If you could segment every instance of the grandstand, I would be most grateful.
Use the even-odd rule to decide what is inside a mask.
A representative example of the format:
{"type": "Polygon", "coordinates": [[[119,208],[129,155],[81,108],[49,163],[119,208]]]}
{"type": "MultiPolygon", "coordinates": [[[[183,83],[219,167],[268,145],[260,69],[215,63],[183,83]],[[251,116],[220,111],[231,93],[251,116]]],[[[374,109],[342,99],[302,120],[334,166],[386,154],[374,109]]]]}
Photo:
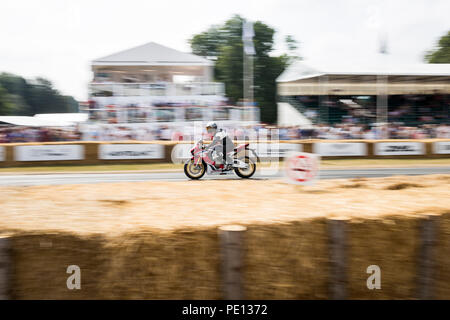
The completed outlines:
{"type": "Polygon", "coordinates": [[[213,81],[214,62],[190,53],[181,52],[153,42],[149,43],[96,59],[90,64],[94,76],[89,84],[89,101],[81,104],[81,111],[89,114],[89,122],[94,123],[119,124],[154,123],[162,123],[169,126],[175,125],[188,125],[195,121],[208,121],[213,120],[231,123],[251,123],[259,121],[259,109],[255,107],[228,106],[223,83],[213,81]]]}
{"type": "Polygon", "coordinates": [[[344,65],[340,63],[334,64],[327,63],[315,64],[303,61],[298,61],[290,66],[278,77],[277,82],[279,100],[278,117],[278,125],[295,125],[292,121],[292,108],[298,112],[298,119],[306,118],[313,124],[323,123],[328,124],[345,123],[371,124],[380,120],[380,109],[383,114],[385,122],[395,122],[407,125],[416,125],[426,123],[450,123],[450,64],[438,64],[394,65],[383,64],[373,65],[344,65]]]}

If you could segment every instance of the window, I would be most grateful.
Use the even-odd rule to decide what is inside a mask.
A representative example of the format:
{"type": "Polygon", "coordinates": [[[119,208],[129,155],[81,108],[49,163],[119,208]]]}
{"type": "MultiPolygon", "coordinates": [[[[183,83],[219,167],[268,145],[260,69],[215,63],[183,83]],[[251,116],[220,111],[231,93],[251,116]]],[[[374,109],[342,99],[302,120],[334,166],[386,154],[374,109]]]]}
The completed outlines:
{"type": "Polygon", "coordinates": [[[202,108],[196,107],[189,107],[191,108],[186,108],[186,120],[189,121],[201,121],[203,117],[203,113],[202,108]]]}
{"type": "Polygon", "coordinates": [[[101,78],[109,78],[110,74],[108,73],[102,72],[98,72],[97,74],[96,72],[96,77],[101,78]]]}
{"type": "Polygon", "coordinates": [[[216,120],[227,120],[229,119],[228,114],[228,109],[222,108],[217,108],[213,110],[215,111],[214,112],[213,119],[216,120]]]}
{"type": "Polygon", "coordinates": [[[172,108],[156,108],[155,111],[156,121],[161,122],[173,122],[175,119],[175,110],[172,108]]]}

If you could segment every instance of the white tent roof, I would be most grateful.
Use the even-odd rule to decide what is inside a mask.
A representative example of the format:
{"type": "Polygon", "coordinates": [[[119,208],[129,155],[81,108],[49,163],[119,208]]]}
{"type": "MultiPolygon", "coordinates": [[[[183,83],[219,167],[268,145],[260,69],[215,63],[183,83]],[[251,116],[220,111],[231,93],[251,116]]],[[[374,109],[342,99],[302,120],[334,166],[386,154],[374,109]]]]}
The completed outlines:
{"type": "Polygon", "coordinates": [[[109,65],[127,66],[140,65],[138,66],[146,65],[150,66],[165,65],[190,65],[209,66],[213,65],[213,62],[199,56],[192,54],[178,51],[150,41],[149,43],[129,49],[101,58],[97,59],[92,62],[92,65],[109,65]]]}
{"type": "Polygon", "coordinates": [[[79,122],[83,122],[87,120],[88,115],[81,113],[63,113],[59,114],[38,114],[32,117],[24,116],[0,116],[0,122],[2,122],[20,126],[37,127],[65,127],[73,125],[79,122]]]}
{"type": "Polygon", "coordinates": [[[277,104],[278,120],[277,124],[280,126],[298,126],[303,129],[310,129],[315,127],[310,120],[290,104],[289,103],[279,102],[277,104]]]}
{"type": "Polygon", "coordinates": [[[49,113],[47,114],[35,114],[34,117],[43,120],[56,121],[60,121],[74,123],[83,122],[88,120],[88,114],[86,113],[49,113]]]}
{"type": "Polygon", "coordinates": [[[38,127],[43,126],[41,127],[50,126],[67,126],[71,124],[66,123],[61,124],[63,123],[52,121],[39,119],[34,117],[20,116],[0,116],[0,122],[3,122],[15,125],[21,126],[38,127]]]}
{"type": "Polygon", "coordinates": [[[277,78],[277,82],[287,82],[316,77],[323,75],[381,75],[404,76],[450,76],[450,64],[427,64],[423,63],[419,64],[392,64],[379,62],[377,63],[363,63],[329,62],[316,63],[305,61],[297,61],[291,65],[277,78]]]}

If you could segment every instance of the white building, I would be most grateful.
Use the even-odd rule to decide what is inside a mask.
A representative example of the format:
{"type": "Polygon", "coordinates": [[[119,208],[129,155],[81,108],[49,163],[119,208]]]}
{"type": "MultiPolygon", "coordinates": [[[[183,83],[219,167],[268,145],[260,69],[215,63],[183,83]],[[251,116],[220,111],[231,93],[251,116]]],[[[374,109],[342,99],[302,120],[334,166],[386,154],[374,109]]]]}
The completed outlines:
{"type": "Polygon", "coordinates": [[[89,85],[89,104],[83,107],[89,111],[91,121],[111,123],[145,123],[164,122],[168,124],[185,122],[214,120],[223,121],[256,121],[259,117],[258,108],[247,109],[245,113],[243,108],[225,106],[226,101],[224,84],[213,81],[214,63],[208,59],[188,53],[182,52],[151,42],[146,44],[126,50],[92,61],[93,80],[89,85]]]}

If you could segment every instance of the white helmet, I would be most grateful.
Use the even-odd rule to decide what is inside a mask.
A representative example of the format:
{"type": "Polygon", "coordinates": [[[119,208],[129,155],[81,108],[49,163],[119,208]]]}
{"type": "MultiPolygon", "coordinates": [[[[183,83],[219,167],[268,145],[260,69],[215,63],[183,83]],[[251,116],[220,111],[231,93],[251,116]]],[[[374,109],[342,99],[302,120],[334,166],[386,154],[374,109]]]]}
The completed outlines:
{"type": "Polygon", "coordinates": [[[206,128],[206,129],[209,134],[213,134],[217,131],[217,127],[218,128],[216,123],[212,121],[211,121],[207,123],[206,128]]]}

